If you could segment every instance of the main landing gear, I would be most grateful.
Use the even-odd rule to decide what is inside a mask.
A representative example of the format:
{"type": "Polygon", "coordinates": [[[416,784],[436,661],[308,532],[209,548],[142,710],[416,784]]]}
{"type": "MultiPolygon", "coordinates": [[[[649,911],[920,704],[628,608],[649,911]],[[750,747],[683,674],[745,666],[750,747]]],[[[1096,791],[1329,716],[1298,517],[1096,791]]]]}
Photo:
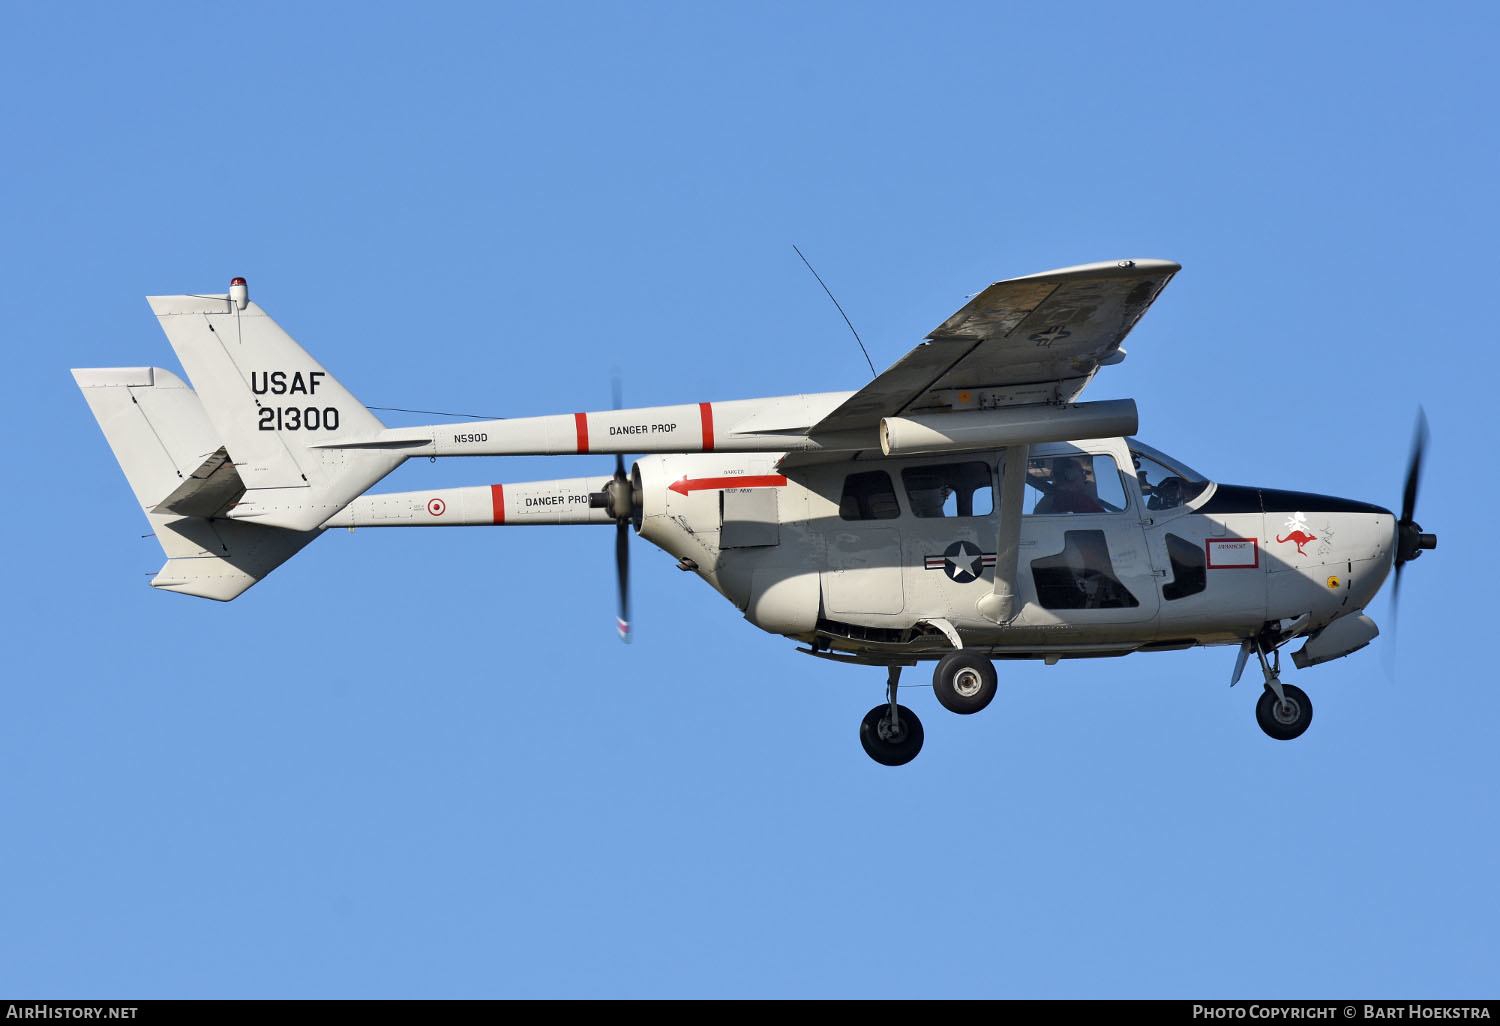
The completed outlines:
{"type": "MultiPolygon", "coordinates": [[[[888,666],[888,701],[872,709],[863,719],[860,729],[861,744],[872,759],[884,765],[897,766],[910,762],[920,752],[924,737],[921,722],[911,710],[898,704],[896,698],[901,666],[888,666]]],[[[947,653],[938,663],[933,676],[933,689],[940,703],[950,711],[962,714],[973,714],[985,708],[996,695],[997,677],[992,661],[980,651],[961,649],[947,653]]]]}
{"type": "Polygon", "coordinates": [[[903,765],[914,759],[921,749],[924,738],[921,722],[913,712],[897,703],[896,698],[901,666],[891,665],[888,669],[888,702],[874,707],[863,719],[860,729],[860,739],[866,753],[877,762],[889,766],[903,765]]]}
{"type": "Polygon", "coordinates": [[[934,672],[933,687],[938,701],[950,711],[961,714],[973,714],[985,708],[995,696],[997,689],[997,676],[993,663],[984,655],[973,650],[959,649],[946,654],[938,663],[934,672]]]}
{"type": "Polygon", "coordinates": [[[1269,662],[1261,645],[1257,642],[1254,647],[1262,668],[1265,679],[1264,690],[1256,704],[1256,716],[1258,724],[1267,735],[1278,740],[1292,740],[1305,732],[1311,721],[1313,710],[1307,694],[1294,685],[1282,683],[1279,679],[1279,650],[1272,649],[1274,662],[1269,662]]]}

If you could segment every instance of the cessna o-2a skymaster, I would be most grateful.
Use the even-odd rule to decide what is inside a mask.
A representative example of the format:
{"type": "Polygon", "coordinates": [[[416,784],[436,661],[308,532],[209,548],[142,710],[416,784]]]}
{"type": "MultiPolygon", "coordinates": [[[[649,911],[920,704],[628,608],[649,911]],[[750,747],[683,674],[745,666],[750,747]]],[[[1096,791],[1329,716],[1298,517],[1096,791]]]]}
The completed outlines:
{"type": "Polygon", "coordinates": [[[1059,659],[1237,643],[1236,682],[1253,654],[1265,679],[1256,719],[1271,738],[1297,738],[1313,714],[1305,692],[1279,679],[1280,647],[1302,639],[1291,660],[1301,669],[1362,649],[1379,631],[1364,611],[1389,573],[1437,544],[1413,519],[1424,430],[1411,460],[1401,517],[1376,505],[1313,494],[1215,483],[1137,439],[1134,401],[1076,401],[1097,370],[1125,358],[1120,343],[1180,267],[1171,261],[1129,260],[1091,264],[1001,281],[984,290],[862,390],[388,429],[252,301],[242,278],[226,294],[152,297],[149,302],[195,388],[162,368],[77,369],[73,373],[168,558],[153,587],[225,601],[239,595],[330,527],[615,524],[622,636],[628,628],[628,534],[632,529],[725,596],[755,627],[799,641],[810,656],[888,668],[888,698],[864,717],[859,736],[868,755],[887,766],[909,763],[924,742],[920,720],[896,700],[900,669],[933,659],[936,698],[954,713],[978,713],[997,692],[993,659],[1059,659]],[[575,454],[615,453],[614,475],[386,494],[364,493],[409,457],[575,454]],[[644,454],[625,472],[623,453],[644,454]]]}

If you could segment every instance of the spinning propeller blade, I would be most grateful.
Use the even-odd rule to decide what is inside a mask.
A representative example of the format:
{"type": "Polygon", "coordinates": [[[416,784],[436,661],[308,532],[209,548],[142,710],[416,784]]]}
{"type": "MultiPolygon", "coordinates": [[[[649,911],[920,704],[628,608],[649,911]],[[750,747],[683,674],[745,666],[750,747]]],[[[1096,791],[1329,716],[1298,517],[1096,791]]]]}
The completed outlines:
{"type": "MultiPolygon", "coordinates": [[[[630,642],[629,577],[629,550],[630,516],[617,519],[616,538],[616,564],[619,599],[617,622],[617,628],[622,641],[630,642]]],[[[611,484],[618,482],[627,489],[631,486],[625,476],[622,456],[616,453],[616,468],[614,480],[611,484]]]]}
{"type": "Polygon", "coordinates": [[[1414,517],[1420,482],[1422,464],[1428,439],[1428,428],[1424,410],[1419,406],[1416,429],[1404,487],[1402,507],[1397,526],[1391,605],[1392,635],[1396,633],[1398,602],[1402,573],[1405,564],[1419,557],[1423,550],[1436,548],[1437,542],[1436,535],[1424,533],[1414,517]]]}
{"type": "Polygon", "coordinates": [[[1428,437],[1428,428],[1424,410],[1419,406],[1417,423],[1404,491],[1401,518],[1403,522],[1411,520],[1413,516],[1419,487],[1421,465],[1428,437]]]}
{"type": "MultiPolygon", "coordinates": [[[[631,636],[629,602],[629,534],[633,521],[639,512],[640,500],[625,469],[623,455],[616,453],[614,474],[603,490],[589,495],[589,507],[606,509],[617,524],[615,549],[618,597],[617,630],[622,641],[629,643],[631,636]]],[[[617,372],[612,379],[613,404],[615,409],[621,409],[621,385],[617,372]]]]}

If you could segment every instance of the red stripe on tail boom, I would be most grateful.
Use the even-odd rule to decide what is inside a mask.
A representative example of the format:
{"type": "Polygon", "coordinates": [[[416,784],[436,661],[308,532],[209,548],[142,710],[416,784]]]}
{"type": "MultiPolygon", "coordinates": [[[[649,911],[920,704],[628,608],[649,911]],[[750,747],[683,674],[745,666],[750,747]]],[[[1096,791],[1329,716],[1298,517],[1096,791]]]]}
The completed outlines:
{"type": "Polygon", "coordinates": [[[712,451],[714,447],[714,436],[713,417],[710,403],[704,402],[699,404],[702,429],[702,451],[712,451]]]}

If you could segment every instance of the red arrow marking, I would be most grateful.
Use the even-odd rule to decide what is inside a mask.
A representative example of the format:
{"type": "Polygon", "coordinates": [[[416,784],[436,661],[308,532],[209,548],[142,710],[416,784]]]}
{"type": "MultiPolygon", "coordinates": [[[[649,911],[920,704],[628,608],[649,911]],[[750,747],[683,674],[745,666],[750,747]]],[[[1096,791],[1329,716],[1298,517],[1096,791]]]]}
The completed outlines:
{"type": "Polygon", "coordinates": [[[672,483],[668,486],[670,490],[685,495],[692,491],[701,490],[718,490],[736,488],[781,487],[787,485],[787,477],[780,475],[768,475],[764,476],[735,476],[701,479],[690,479],[685,476],[678,481],[672,483]]]}

